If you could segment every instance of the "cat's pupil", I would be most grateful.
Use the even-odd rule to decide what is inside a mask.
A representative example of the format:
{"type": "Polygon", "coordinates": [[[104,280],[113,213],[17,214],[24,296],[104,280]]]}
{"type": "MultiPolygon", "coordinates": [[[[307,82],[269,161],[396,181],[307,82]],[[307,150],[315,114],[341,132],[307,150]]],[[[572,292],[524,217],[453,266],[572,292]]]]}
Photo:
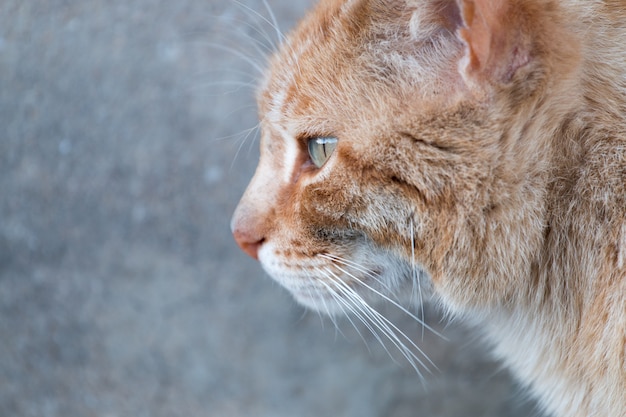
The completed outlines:
{"type": "Polygon", "coordinates": [[[330,157],[336,147],[337,143],[337,138],[333,137],[316,137],[308,140],[308,149],[311,160],[316,167],[321,168],[324,164],[330,157]]]}

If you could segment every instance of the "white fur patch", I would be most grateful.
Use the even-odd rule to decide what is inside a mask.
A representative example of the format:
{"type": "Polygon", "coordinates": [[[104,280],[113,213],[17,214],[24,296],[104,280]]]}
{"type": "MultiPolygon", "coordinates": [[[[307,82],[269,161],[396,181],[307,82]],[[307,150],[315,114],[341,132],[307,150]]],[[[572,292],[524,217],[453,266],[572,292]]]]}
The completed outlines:
{"type": "Polygon", "coordinates": [[[284,164],[283,180],[287,183],[291,182],[292,177],[294,172],[297,168],[296,163],[298,159],[299,150],[296,141],[286,130],[280,128],[276,130],[278,130],[282,137],[284,145],[284,154],[282,157],[284,164]]]}
{"type": "Polygon", "coordinates": [[[409,22],[409,32],[411,36],[414,40],[422,40],[430,37],[440,30],[440,26],[432,22],[425,19],[423,12],[418,10],[419,11],[414,11],[409,22]]]}
{"type": "Polygon", "coordinates": [[[280,240],[274,240],[263,245],[259,252],[259,260],[267,273],[290,292],[298,302],[307,307],[328,314],[340,313],[345,306],[343,303],[353,303],[357,298],[365,302],[376,302],[384,301],[384,297],[393,297],[397,294],[406,294],[414,301],[421,300],[421,296],[411,293],[426,290],[430,281],[422,268],[418,265],[410,265],[399,258],[367,242],[352,246],[346,255],[346,247],[338,248],[342,255],[329,254],[308,257],[279,255],[276,249],[282,249],[279,244],[280,240]]]}

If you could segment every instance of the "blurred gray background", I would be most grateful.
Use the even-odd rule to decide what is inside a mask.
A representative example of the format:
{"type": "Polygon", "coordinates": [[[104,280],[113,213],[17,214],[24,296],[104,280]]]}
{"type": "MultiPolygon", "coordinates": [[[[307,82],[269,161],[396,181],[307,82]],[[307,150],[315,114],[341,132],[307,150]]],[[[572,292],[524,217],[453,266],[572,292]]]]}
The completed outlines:
{"type": "MultiPolygon", "coordinates": [[[[251,260],[238,250],[229,233],[229,218],[257,162],[256,116],[252,90],[263,55],[277,36],[267,21],[271,17],[261,0],[194,0],[3,0],[0,4],[0,416],[186,416],[302,416],[396,417],[405,416],[530,416],[539,414],[506,372],[489,358],[487,347],[479,342],[479,331],[443,321],[433,308],[425,309],[428,321],[444,333],[448,341],[426,332],[404,314],[389,308],[386,313],[422,347],[438,367],[422,378],[390,347],[394,361],[362,325],[356,331],[346,319],[338,321],[338,331],[330,320],[304,311],[251,260]]],[[[291,28],[311,3],[307,0],[269,0],[283,31],[291,28]]]]}

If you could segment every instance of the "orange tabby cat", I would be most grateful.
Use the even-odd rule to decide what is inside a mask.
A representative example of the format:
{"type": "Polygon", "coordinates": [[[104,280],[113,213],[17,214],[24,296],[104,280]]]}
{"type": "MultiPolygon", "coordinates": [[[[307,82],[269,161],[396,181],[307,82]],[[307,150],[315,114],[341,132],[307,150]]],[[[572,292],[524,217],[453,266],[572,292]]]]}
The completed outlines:
{"type": "Polygon", "coordinates": [[[425,278],[445,307],[480,324],[494,341],[497,352],[555,416],[626,416],[626,1],[565,0],[322,0],[288,39],[273,59],[259,95],[262,130],[261,157],[257,171],[234,215],[232,229],[238,244],[305,306],[333,313],[393,292],[410,291],[414,272],[425,278]]]}

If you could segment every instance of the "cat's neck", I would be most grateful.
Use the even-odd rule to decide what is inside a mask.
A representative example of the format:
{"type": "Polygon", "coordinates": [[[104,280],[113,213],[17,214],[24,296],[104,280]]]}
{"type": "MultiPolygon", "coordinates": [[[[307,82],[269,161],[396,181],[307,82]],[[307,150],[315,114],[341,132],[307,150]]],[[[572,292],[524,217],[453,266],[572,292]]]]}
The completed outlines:
{"type": "Polygon", "coordinates": [[[604,53],[624,46],[616,44],[616,39],[624,39],[626,31],[608,25],[601,37],[582,41],[579,65],[547,88],[513,118],[502,138],[510,141],[509,153],[503,153],[502,171],[494,174],[503,184],[494,186],[493,192],[505,195],[482,218],[465,219],[468,235],[474,235],[476,240],[460,243],[450,253],[456,253],[442,269],[442,275],[474,277],[470,280],[451,279],[443,285],[442,298],[448,307],[469,317],[490,335],[496,351],[523,381],[530,381],[548,409],[562,416],[619,415],[625,387],[614,383],[623,380],[624,348],[614,331],[624,332],[625,324],[614,317],[623,317],[626,288],[626,193],[624,166],[626,159],[626,59],[617,53],[615,61],[600,60],[595,50],[603,42],[604,53]],[[499,262],[501,253],[509,254],[508,262],[499,262]],[[603,398],[605,403],[592,403],[594,398],[603,398]]]}

